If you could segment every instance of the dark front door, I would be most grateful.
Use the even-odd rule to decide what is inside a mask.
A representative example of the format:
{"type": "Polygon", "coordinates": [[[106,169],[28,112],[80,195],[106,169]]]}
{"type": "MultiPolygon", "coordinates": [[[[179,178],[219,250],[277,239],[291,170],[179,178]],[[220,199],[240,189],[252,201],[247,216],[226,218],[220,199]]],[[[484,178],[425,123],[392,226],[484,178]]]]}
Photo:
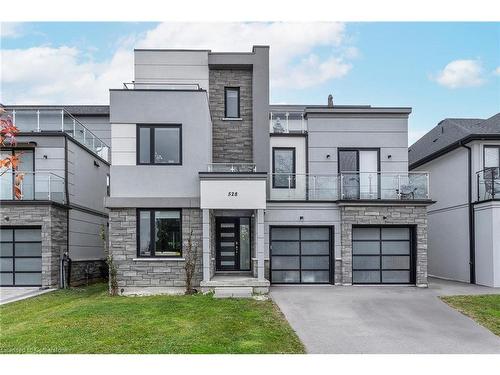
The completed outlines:
{"type": "Polygon", "coordinates": [[[222,271],[250,271],[250,218],[236,217],[220,217],[216,219],[216,269],[222,271]]]}

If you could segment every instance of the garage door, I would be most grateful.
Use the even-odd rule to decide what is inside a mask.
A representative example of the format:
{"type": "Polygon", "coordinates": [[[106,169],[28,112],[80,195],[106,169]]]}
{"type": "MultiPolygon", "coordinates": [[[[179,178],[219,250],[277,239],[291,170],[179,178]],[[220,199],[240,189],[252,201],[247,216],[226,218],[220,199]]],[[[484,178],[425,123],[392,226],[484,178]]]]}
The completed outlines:
{"type": "Polygon", "coordinates": [[[331,261],[330,257],[331,251],[332,235],[330,227],[271,227],[270,232],[270,277],[272,283],[330,283],[333,279],[331,268],[331,261]]]}
{"type": "Polygon", "coordinates": [[[352,269],[353,283],[358,284],[405,284],[414,283],[414,269],[413,242],[412,235],[413,229],[408,227],[354,227],[352,231],[353,259],[352,269]]]}
{"type": "Polygon", "coordinates": [[[0,286],[41,286],[41,265],[42,261],[41,254],[41,228],[0,228],[0,286]]]}

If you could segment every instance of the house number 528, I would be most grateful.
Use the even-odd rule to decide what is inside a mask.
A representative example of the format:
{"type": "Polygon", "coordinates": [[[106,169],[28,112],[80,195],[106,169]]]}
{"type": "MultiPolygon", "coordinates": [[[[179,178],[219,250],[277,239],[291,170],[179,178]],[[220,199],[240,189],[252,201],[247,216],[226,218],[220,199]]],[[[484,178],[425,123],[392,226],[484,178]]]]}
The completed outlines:
{"type": "Polygon", "coordinates": [[[232,197],[236,197],[238,194],[238,192],[233,191],[229,191],[231,192],[228,192],[228,196],[232,197]]]}

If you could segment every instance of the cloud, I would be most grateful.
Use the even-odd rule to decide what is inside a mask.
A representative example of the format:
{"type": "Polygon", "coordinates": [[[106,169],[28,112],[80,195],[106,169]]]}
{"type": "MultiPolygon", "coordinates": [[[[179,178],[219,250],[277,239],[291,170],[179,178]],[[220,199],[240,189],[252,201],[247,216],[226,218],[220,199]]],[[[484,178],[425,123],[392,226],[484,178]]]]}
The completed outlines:
{"type": "Polygon", "coordinates": [[[344,76],[350,71],[353,59],[359,55],[357,49],[347,43],[345,25],[340,23],[162,23],[148,31],[140,34],[124,35],[116,44],[117,48],[110,60],[94,62],[87,52],[71,46],[41,46],[25,49],[3,50],[1,68],[4,97],[0,99],[7,103],[108,103],[108,89],[120,87],[122,82],[131,81],[133,74],[133,48],[160,48],[209,49],[215,52],[239,51],[250,52],[253,45],[270,45],[270,67],[271,87],[276,88],[304,89],[344,76]],[[321,58],[317,53],[321,47],[321,58]]]}
{"type": "Polygon", "coordinates": [[[493,72],[494,75],[499,76],[500,76],[500,66],[496,68],[493,72]]]}
{"type": "Polygon", "coordinates": [[[480,60],[454,60],[446,65],[444,69],[440,71],[436,77],[434,78],[436,82],[445,87],[453,89],[467,87],[475,87],[480,86],[486,82],[483,76],[483,69],[480,60]]]}
{"type": "Polygon", "coordinates": [[[3,38],[13,38],[21,36],[23,32],[22,24],[21,23],[11,22],[0,22],[0,37],[3,38]]]}

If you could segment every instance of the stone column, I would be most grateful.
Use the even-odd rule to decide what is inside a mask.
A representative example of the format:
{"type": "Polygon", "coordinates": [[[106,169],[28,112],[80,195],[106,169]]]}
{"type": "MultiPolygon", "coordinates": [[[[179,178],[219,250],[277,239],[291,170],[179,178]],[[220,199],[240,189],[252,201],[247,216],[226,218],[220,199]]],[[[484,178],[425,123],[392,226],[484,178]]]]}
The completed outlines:
{"type": "Polygon", "coordinates": [[[210,209],[202,209],[202,245],[203,255],[202,259],[203,265],[202,263],[203,271],[203,281],[207,283],[210,279],[210,263],[211,265],[210,258],[210,209]]]}
{"type": "Polygon", "coordinates": [[[264,249],[264,210],[258,208],[256,218],[256,244],[257,266],[257,276],[259,280],[265,280],[264,249]]]}

